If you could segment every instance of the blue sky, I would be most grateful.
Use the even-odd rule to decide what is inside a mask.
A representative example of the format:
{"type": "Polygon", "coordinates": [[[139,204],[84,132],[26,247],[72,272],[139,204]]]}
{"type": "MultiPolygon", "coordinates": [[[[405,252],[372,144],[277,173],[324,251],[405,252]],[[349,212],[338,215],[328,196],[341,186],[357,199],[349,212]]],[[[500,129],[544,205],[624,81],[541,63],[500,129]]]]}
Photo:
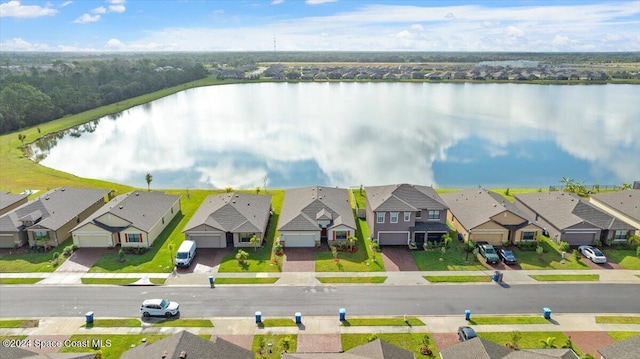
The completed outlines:
{"type": "Polygon", "coordinates": [[[21,0],[0,0],[0,51],[272,51],[274,36],[281,51],[615,51],[640,51],[640,1],[601,1],[515,0],[473,1],[331,0],[61,0],[42,1],[21,0]]]}

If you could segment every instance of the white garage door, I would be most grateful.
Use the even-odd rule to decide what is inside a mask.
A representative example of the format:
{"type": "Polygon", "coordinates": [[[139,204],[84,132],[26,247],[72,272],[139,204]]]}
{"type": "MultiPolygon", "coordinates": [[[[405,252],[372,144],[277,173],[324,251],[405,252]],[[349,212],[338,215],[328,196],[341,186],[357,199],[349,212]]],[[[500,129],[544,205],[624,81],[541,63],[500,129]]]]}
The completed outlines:
{"type": "Polygon", "coordinates": [[[222,235],[218,235],[200,236],[190,236],[189,239],[193,240],[196,244],[196,248],[226,248],[226,241],[223,242],[222,235]]]}
{"type": "Polygon", "coordinates": [[[0,234],[0,248],[14,248],[14,238],[13,234],[7,234],[9,235],[4,234],[0,234]]]}
{"type": "Polygon", "coordinates": [[[80,234],[72,237],[75,245],[80,248],[90,248],[92,247],[105,248],[113,245],[110,234],[80,234]]]}
{"type": "Polygon", "coordinates": [[[388,232],[390,233],[379,232],[378,235],[379,245],[408,245],[408,239],[409,234],[406,232],[388,232]]]}
{"type": "Polygon", "coordinates": [[[280,234],[281,241],[284,241],[284,248],[299,247],[315,247],[315,234],[280,234]]]}

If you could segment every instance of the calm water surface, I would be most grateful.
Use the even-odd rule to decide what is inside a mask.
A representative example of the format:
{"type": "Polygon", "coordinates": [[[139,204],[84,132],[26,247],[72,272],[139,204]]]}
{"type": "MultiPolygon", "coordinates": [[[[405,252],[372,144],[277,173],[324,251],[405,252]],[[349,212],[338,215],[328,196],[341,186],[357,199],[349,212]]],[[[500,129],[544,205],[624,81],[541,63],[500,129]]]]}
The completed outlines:
{"type": "Polygon", "coordinates": [[[33,146],[33,154],[43,165],[81,176],[146,187],[145,173],[153,174],[153,188],[254,188],[262,185],[266,175],[268,187],[277,188],[311,185],[351,186],[406,182],[444,187],[467,187],[481,185],[485,187],[542,187],[557,184],[564,175],[591,184],[618,184],[640,179],[640,86],[624,85],[440,84],[406,83],[261,83],[217,86],[187,90],[65,132],[33,146]]]}

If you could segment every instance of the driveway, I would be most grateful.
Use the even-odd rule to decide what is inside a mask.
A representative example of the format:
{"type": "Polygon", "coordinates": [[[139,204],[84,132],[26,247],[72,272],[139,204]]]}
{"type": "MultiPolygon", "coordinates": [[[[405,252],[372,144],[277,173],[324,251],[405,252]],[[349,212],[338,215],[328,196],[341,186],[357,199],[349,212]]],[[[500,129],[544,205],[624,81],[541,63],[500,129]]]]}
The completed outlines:
{"type": "Polygon", "coordinates": [[[221,263],[224,257],[232,253],[235,249],[230,247],[228,248],[201,248],[197,249],[196,255],[189,267],[177,267],[177,273],[180,274],[196,273],[211,272],[212,269],[217,269],[221,263]]]}
{"type": "Polygon", "coordinates": [[[386,271],[418,271],[418,268],[413,257],[408,249],[404,246],[396,247],[391,247],[387,246],[382,249],[381,254],[386,271]]]}
{"type": "Polygon", "coordinates": [[[67,272],[86,273],[96,263],[100,256],[108,251],[114,251],[114,249],[109,250],[102,248],[78,248],[72,255],[55,270],[55,272],[67,272]]]}
{"type": "Polygon", "coordinates": [[[297,348],[296,353],[337,353],[342,351],[341,334],[299,334],[297,338],[297,348]]]}
{"type": "Polygon", "coordinates": [[[314,248],[286,248],[283,255],[284,260],[282,268],[282,272],[315,272],[314,248]]]}
{"type": "Polygon", "coordinates": [[[615,341],[607,332],[585,331],[581,331],[579,332],[564,332],[565,335],[570,338],[574,346],[580,349],[582,352],[591,354],[595,357],[599,357],[598,349],[615,343],[615,341]]]}

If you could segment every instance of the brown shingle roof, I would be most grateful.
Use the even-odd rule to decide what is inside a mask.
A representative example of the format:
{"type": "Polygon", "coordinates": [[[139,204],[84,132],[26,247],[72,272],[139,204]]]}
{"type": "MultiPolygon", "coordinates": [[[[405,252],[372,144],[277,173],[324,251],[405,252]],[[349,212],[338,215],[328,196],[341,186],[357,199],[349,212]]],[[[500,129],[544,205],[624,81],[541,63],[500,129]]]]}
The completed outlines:
{"type": "Polygon", "coordinates": [[[254,353],[237,345],[216,337],[209,341],[187,331],[182,331],[157,342],[136,347],[123,353],[121,359],[158,359],[162,358],[171,359],[180,359],[181,352],[186,352],[186,359],[217,359],[221,358],[230,359],[254,359],[254,353]]]}
{"type": "Polygon", "coordinates": [[[603,359],[636,359],[640,358],[638,354],[640,351],[640,334],[630,338],[610,345],[599,349],[598,350],[602,356],[603,359]]]}
{"type": "Polygon", "coordinates": [[[367,200],[373,211],[415,211],[424,209],[435,210],[446,210],[447,206],[440,196],[434,191],[432,187],[406,184],[399,184],[395,185],[375,186],[365,188],[367,200]]]}
{"type": "Polygon", "coordinates": [[[286,190],[278,225],[278,231],[301,231],[320,230],[317,223],[317,215],[321,212],[325,215],[330,214],[334,222],[334,226],[338,224],[342,224],[350,228],[356,229],[355,220],[353,216],[353,211],[350,204],[348,191],[345,189],[316,186],[314,187],[306,187],[286,190]]]}
{"type": "Polygon", "coordinates": [[[262,195],[235,193],[225,193],[227,194],[212,195],[208,196],[202,203],[185,227],[184,232],[203,224],[207,225],[225,232],[264,232],[264,227],[270,215],[272,195],[262,195]]]}
{"type": "Polygon", "coordinates": [[[452,213],[461,224],[468,230],[472,229],[491,220],[492,217],[503,212],[508,211],[520,217],[525,221],[529,221],[529,218],[514,205],[499,194],[494,192],[487,191],[486,189],[471,189],[450,193],[445,193],[441,195],[442,198],[449,207],[452,213]]]}
{"type": "Polygon", "coordinates": [[[609,206],[634,219],[640,221],[640,189],[630,189],[625,191],[612,192],[595,194],[591,196],[594,199],[609,206]]]}

